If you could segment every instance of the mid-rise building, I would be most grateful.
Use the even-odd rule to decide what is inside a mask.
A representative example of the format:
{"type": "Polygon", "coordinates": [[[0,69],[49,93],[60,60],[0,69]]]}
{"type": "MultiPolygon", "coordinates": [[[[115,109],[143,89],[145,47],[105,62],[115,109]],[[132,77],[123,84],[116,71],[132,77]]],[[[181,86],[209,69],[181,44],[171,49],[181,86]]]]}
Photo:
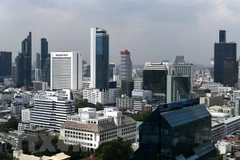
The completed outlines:
{"type": "Polygon", "coordinates": [[[81,112],[77,115],[69,116],[67,121],[62,124],[60,131],[60,135],[64,142],[68,144],[80,144],[83,150],[90,151],[95,151],[102,143],[110,141],[118,138],[119,137],[123,138],[123,140],[127,140],[133,143],[136,142],[136,121],[129,117],[123,116],[121,111],[117,108],[105,108],[101,111],[98,111],[94,108],[89,108],[85,107],[87,108],[82,108],[81,112]]]}
{"type": "Polygon", "coordinates": [[[0,51],[0,79],[5,78],[10,78],[12,74],[12,52],[0,51]]]}
{"type": "Polygon", "coordinates": [[[32,38],[31,33],[30,31],[28,37],[23,40],[22,42],[22,46],[21,53],[17,56],[15,60],[16,64],[16,69],[17,67],[16,74],[16,83],[17,87],[28,86],[32,86],[31,78],[32,64],[32,38]]]}
{"type": "Polygon", "coordinates": [[[134,89],[141,90],[142,90],[142,85],[143,81],[142,78],[138,78],[134,80],[134,89]]]}
{"type": "Polygon", "coordinates": [[[166,160],[179,159],[177,160],[184,159],[216,159],[216,150],[211,141],[211,116],[204,105],[199,103],[199,99],[193,99],[180,102],[172,103],[163,105],[158,107],[139,127],[139,147],[137,151],[129,158],[135,160],[139,160],[152,159],[157,160],[162,159],[166,160]]]}
{"type": "Polygon", "coordinates": [[[75,90],[82,89],[82,56],[79,52],[73,51],[75,52],[51,52],[51,78],[51,90],[60,89],[71,89],[75,90]]]}
{"type": "Polygon", "coordinates": [[[110,63],[109,66],[109,80],[113,80],[114,71],[115,73],[116,71],[116,65],[114,63],[110,63]]]}
{"type": "Polygon", "coordinates": [[[133,109],[133,99],[132,98],[125,95],[123,95],[119,98],[116,98],[116,107],[118,108],[129,109],[133,109]]]}
{"type": "Polygon", "coordinates": [[[237,82],[237,64],[236,60],[237,44],[234,42],[229,42],[231,43],[226,42],[226,31],[224,30],[220,30],[219,33],[219,43],[215,43],[214,46],[214,82],[218,82],[222,84],[224,84],[230,87],[234,86],[232,84],[238,83],[237,82]],[[227,59],[231,59],[231,60],[233,64],[225,64],[225,74],[230,75],[224,78],[224,63],[225,63],[227,59]],[[232,73],[231,74],[231,75],[226,72],[234,72],[232,73]],[[230,66],[231,70],[227,70],[230,66]],[[228,82],[230,81],[231,83],[228,82]]]}
{"type": "Polygon", "coordinates": [[[75,111],[74,101],[72,99],[72,94],[70,90],[66,90],[64,89],[65,90],[55,92],[51,91],[47,91],[39,92],[36,96],[35,94],[34,103],[34,107],[31,113],[31,127],[36,128],[40,127],[43,128],[52,129],[58,131],[59,131],[61,125],[67,120],[67,116],[73,115],[75,111]]]}
{"type": "Polygon", "coordinates": [[[21,116],[21,121],[24,122],[30,122],[31,118],[31,114],[32,110],[30,109],[22,109],[21,116]]]}
{"type": "Polygon", "coordinates": [[[161,63],[148,63],[150,62],[146,63],[145,64],[143,71],[143,89],[146,90],[150,90],[154,93],[161,93],[166,94],[166,81],[168,73],[168,69],[167,66],[161,63]]]}
{"type": "Polygon", "coordinates": [[[106,30],[98,28],[91,28],[90,45],[90,51],[91,79],[91,83],[90,88],[94,88],[102,90],[108,89],[109,73],[108,75],[109,69],[109,35],[108,35],[106,30]]]}
{"type": "Polygon", "coordinates": [[[180,64],[176,64],[174,67],[174,73],[177,75],[186,75],[190,77],[191,86],[191,90],[192,90],[193,84],[193,64],[187,63],[178,63],[180,64]]]}
{"type": "Polygon", "coordinates": [[[13,102],[11,105],[11,111],[12,115],[20,115],[23,107],[23,104],[18,102],[13,102]]]}

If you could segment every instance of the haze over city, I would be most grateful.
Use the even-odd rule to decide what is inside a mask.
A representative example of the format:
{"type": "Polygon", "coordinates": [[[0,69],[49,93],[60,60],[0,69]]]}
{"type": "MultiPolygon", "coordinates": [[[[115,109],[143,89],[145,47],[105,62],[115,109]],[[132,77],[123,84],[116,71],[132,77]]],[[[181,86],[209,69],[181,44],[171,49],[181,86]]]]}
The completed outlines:
{"type": "Polygon", "coordinates": [[[83,53],[83,58],[89,61],[90,53],[89,27],[102,27],[108,30],[110,37],[110,62],[119,63],[121,50],[127,49],[131,52],[133,64],[143,64],[147,61],[158,62],[165,59],[173,61],[176,55],[184,55],[187,62],[208,65],[213,54],[214,42],[218,42],[218,30],[223,29],[227,30],[227,41],[234,41],[238,43],[240,39],[238,35],[239,31],[239,6],[240,1],[236,1],[210,0],[206,1],[194,0],[166,0],[152,0],[148,1],[140,0],[126,0],[116,1],[104,0],[100,1],[94,0],[70,0],[66,1],[52,0],[47,0],[35,1],[27,0],[17,1],[9,0],[0,2],[1,44],[1,50],[12,51],[14,59],[21,47],[19,43],[26,34],[31,30],[33,35],[33,59],[35,59],[35,53],[40,51],[40,37],[46,37],[50,43],[49,47],[49,51],[57,51],[78,50],[83,53]]]}

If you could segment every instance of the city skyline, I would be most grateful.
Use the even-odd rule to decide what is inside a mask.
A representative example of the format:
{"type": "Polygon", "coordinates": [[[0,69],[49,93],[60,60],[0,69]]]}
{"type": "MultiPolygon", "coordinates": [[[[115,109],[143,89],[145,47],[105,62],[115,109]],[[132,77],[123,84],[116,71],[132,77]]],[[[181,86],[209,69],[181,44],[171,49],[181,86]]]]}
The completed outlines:
{"type": "Polygon", "coordinates": [[[145,60],[156,62],[166,59],[173,61],[176,55],[184,55],[186,58],[186,62],[195,64],[200,63],[205,65],[210,64],[210,60],[213,56],[213,43],[217,41],[218,35],[218,30],[223,29],[229,32],[227,41],[231,40],[240,41],[237,35],[238,31],[237,25],[240,21],[238,19],[238,10],[237,5],[230,2],[213,0],[205,2],[195,1],[190,2],[185,0],[180,2],[175,0],[167,1],[160,0],[158,1],[150,1],[147,4],[143,1],[119,1],[113,4],[106,0],[101,2],[95,1],[72,1],[66,3],[62,1],[39,1],[30,2],[26,0],[17,3],[10,1],[0,2],[1,6],[1,19],[0,23],[4,24],[0,34],[6,39],[0,41],[2,46],[2,50],[11,51],[14,58],[19,50],[19,41],[25,36],[27,32],[32,31],[33,35],[33,53],[40,52],[40,39],[45,36],[49,42],[49,51],[55,51],[80,50],[83,54],[83,58],[89,62],[90,56],[90,50],[89,46],[90,42],[89,32],[89,28],[94,27],[98,27],[105,28],[111,36],[110,45],[110,62],[120,63],[119,51],[126,49],[131,50],[133,64],[144,64],[145,60]]]}

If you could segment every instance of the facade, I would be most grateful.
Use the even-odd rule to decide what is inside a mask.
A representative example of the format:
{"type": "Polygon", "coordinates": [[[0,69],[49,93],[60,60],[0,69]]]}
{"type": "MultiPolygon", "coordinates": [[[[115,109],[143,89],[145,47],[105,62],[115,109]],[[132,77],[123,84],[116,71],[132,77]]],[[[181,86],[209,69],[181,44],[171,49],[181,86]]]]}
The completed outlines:
{"type": "Polygon", "coordinates": [[[87,99],[88,101],[89,102],[95,104],[99,103],[104,104],[115,104],[116,102],[116,98],[120,97],[121,93],[121,90],[118,88],[110,88],[107,90],[103,91],[102,89],[102,91],[99,89],[95,89],[87,88],[83,90],[83,99],[87,99]]]}
{"type": "Polygon", "coordinates": [[[51,52],[51,75],[50,73],[51,79],[51,87],[50,85],[51,90],[60,89],[71,89],[75,90],[82,89],[82,55],[78,52],[75,51],[71,52],[51,52]]]}
{"type": "Polygon", "coordinates": [[[122,97],[118,98],[116,98],[116,107],[118,108],[129,109],[133,109],[133,99],[130,97],[122,95],[122,97]]]}
{"type": "Polygon", "coordinates": [[[167,103],[176,102],[185,99],[189,99],[190,97],[191,81],[189,76],[179,75],[168,75],[167,78],[167,103]]]}
{"type": "Polygon", "coordinates": [[[36,69],[41,69],[41,58],[40,53],[36,53],[36,69]]]}
{"type": "Polygon", "coordinates": [[[154,93],[161,93],[166,94],[166,81],[168,73],[168,69],[167,66],[161,63],[145,63],[145,65],[143,71],[143,89],[146,90],[150,90],[154,93]]]}
{"type": "Polygon", "coordinates": [[[65,143],[70,144],[80,144],[83,150],[90,151],[95,151],[102,143],[110,141],[119,137],[123,138],[123,140],[127,140],[132,143],[136,142],[136,121],[130,117],[126,117],[122,116],[122,112],[117,108],[105,108],[101,111],[96,111],[96,108],[89,108],[85,107],[87,108],[82,108],[82,111],[77,115],[69,116],[67,121],[62,125],[60,131],[60,135],[64,140],[65,143]]]}
{"type": "Polygon", "coordinates": [[[142,78],[138,78],[134,80],[134,89],[141,90],[142,90],[142,85],[143,81],[142,78]]]}
{"type": "Polygon", "coordinates": [[[43,68],[41,70],[42,81],[45,82],[47,82],[48,86],[50,86],[50,69],[51,71],[50,64],[50,56],[49,54],[45,61],[43,68]]]}
{"type": "Polygon", "coordinates": [[[184,56],[176,56],[175,60],[174,61],[174,66],[177,64],[181,63],[185,63],[184,56]]]}
{"type": "Polygon", "coordinates": [[[224,86],[228,86],[233,87],[236,83],[236,79],[234,79],[235,76],[234,73],[235,75],[234,71],[236,71],[236,62],[232,60],[234,59],[230,58],[226,58],[225,62],[224,60],[223,75],[223,84],[224,86]]]}
{"type": "Polygon", "coordinates": [[[30,122],[31,118],[31,114],[32,110],[30,109],[22,109],[21,116],[21,121],[24,122],[30,122]]]}
{"type": "MultiPolygon", "coordinates": [[[[234,67],[230,67],[234,70],[229,71],[234,73],[229,74],[228,77],[229,78],[230,78],[231,83],[226,85],[230,86],[231,88],[233,83],[237,83],[237,64],[236,60],[237,44],[234,42],[229,42],[231,43],[226,42],[226,32],[227,31],[221,30],[219,32],[219,40],[222,40],[218,42],[220,43],[215,43],[214,46],[214,82],[218,82],[222,84],[224,84],[224,64],[227,59],[231,59],[234,67]],[[223,36],[224,34],[225,36],[223,36]],[[230,76],[232,77],[229,77],[230,76]]],[[[230,64],[226,65],[225,66],[226,70],[230,65],[230,64]]]]}
{"type": "Polygon", "coordinates": [[[16,83],[17,87],[27,86],[31,86],[32,85],[31,80],[32,56],[32,40],[31,33],[30,31],[28,37],[23,40],[22,42],[22,46],[21,53],[17,56],[15,60],[17,69],[16,72],[17,74],[16,79],[16,83]]]}
{"type": "Polygon", "coordinates": [[[134,82],[132,81],[125,80],[121,80],[121,94],[124,94],[130,97],[132,96],[132,91],[134,87],[134,82]]]}
{"type": "Polygon", "coordinates": [[[41,79],[41,70],[39,69],[35,69],[34,76],[34,80],[36,81],[40,81],[41,79]]]}
{"type": "Polygon", "coordinates": [[[204,159],[204,160],[216,158],[216,150],[211,141],[211,116],[206,109],[205,105],[199,105],[199,99],[194,99],[175,103],[166,104],[156,109],[139,127],[139,146],[138,150],[134,153],[130,159],[135,160],[140,160],[151,159],[158,160],[162,159],[167,160],[178,159],[176,160],[185,159],[194,159],[199,160],[204,159]]]}
{"type": "Polygon", "coordinates": [[[83,64],[83,77],[90,77],[90,65],[88,64],[83,64]]]}
{"type": "Polygon", "coordinates": [[[98,28],[91,28],[90,47],[90,55],[91,75],[91,83],[90,88],[96,88],[102,90],[108,89],[109,73],[109,35],[108,35],[106,30],[98,28]]]}
{"type": "Polygon", "coordinates": [[[110,63],[109,66],[109,80],[113,80],[114,71],[115,73],[116,71],[116,65],[114,63],[110,63]]]}
{"type": "Polygon", "coordinates": [[[0,51],[0,79],[5,78],[10,78],[12,74],[12,52],[0,51]]]}
{"type": "Polygon", "coordinates": [[[18,102],[13,102],[11,105],[11,113],[14,115],[20,115],[23,107],[23,104],[18,102]]]}
{"type": "Polygon", "coordinates": [[[193,83],[193,64],[187,63],[178,63],[180,64],[176,64],[174,68],[174,73],[177,75],[188,75],[190,78],[191,85],[191,89],[192,91],[193,83]]]}
{"type": "Polygon", "coordinates": [[[75,111],[74,101],[72,100],[71,95],[71,91],[69,90],[63,90],[61,91],[56,92],[50,91],[46,91],[40,92],[35,96],[34,101],[34,107],[31,113],[31,127],[35,128],[39,128],[39,127],[43,128],[52,129],[58,131],[59,131],[61,125],[67,120],[67,116],[73,115],[75,111]]]}

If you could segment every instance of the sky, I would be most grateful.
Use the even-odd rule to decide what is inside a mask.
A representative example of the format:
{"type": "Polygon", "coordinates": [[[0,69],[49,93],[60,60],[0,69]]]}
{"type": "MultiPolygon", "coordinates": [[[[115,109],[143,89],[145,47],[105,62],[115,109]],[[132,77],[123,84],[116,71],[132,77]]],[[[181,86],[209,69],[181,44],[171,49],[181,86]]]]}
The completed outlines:
{"type": "Polygon", "coordinates": [[[146,62],[160,62],[164,60],[174,61],[175,55],[184,55],[186,62],[197,64],[209,65],[211,57],[213,57],[214,43],[218,41],[218,33],[221,28],[227,31],[227,41],[231,41],[240,42],[240,0],[0,0],[0,50],[8,51],[12,51],[14,58],[21,49],[21,41],[27,36],[29,31],[32,31],[33,58],[35,58],[35,54],[40,51],[40,39],[43,37],[48,39],[49,45],[49,52],[54,51],[79,51],[83,54],[83,59],[89,62],[90,52],[90,27],[97,27],[106,29],[110,37],[110,62],[120,64],[120,51],[127,49],[131,52],[131,56],[133,64],[143,64],[146,62]]]}

